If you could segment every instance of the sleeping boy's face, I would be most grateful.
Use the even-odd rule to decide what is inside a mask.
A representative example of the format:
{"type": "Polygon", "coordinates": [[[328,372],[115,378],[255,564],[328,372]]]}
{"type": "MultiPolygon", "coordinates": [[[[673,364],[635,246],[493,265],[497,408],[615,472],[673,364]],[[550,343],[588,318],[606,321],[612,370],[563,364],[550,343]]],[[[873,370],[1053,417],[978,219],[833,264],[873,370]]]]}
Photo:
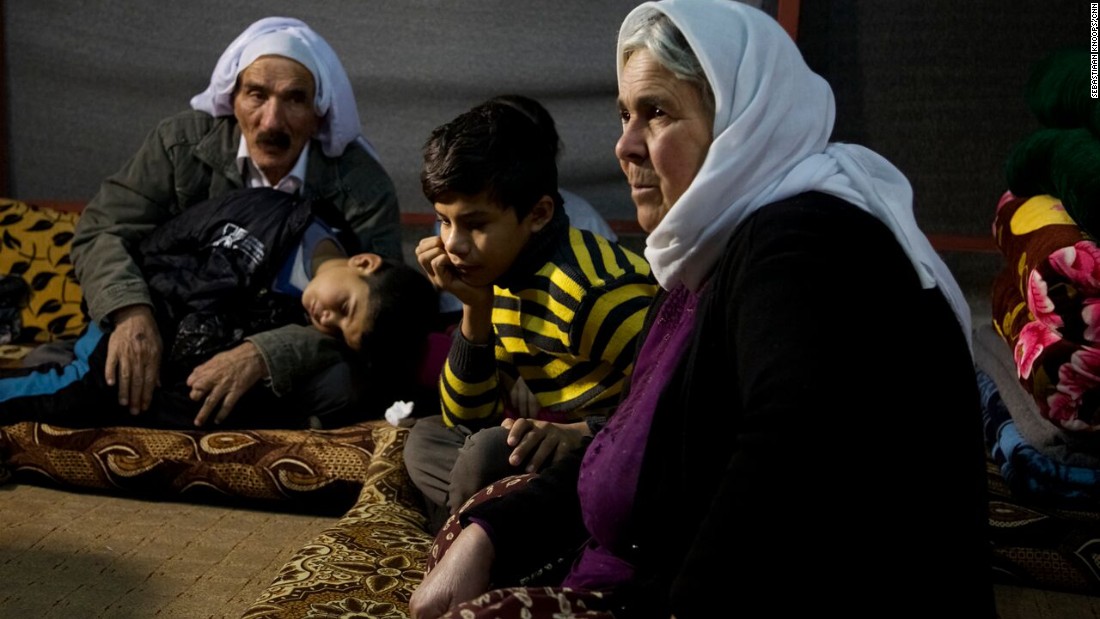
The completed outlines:
{"type": "Polygon", "coordinates": [[[302,303],[310,318],[312,325],[323,333],[340,338],[353,350],[360,350],[364,335],[370,332],[373,316],[368,315],[370,310],[370,287],[365,278],[379,268],[383,259],[376,254],[364,253],[349,258],[328,260],[321,265],[303,292],[302,303]]]}

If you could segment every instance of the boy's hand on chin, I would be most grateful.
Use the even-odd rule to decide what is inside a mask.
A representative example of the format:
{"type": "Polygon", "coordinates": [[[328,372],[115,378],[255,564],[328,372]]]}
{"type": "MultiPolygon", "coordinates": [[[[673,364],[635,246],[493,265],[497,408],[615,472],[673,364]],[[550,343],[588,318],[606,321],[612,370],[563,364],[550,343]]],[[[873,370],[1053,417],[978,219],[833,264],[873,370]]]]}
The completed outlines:
{"type": "Polygon", "coordinates": [[[429,279],[436,287],[442,290],[446,290],[453,280],[458,277],[444,249],[442,240],[437,236],[423,238],[418,244],[415,250],[416,260],[429,279]]]}
{"type": "Polygon", "coordinates": [[[415,251],[417,262],[433,284],[439,289],[453,295],[466,306],[491,305],[493,298],[493,289],[491,285],[475,287],[470,285],[463,281],[444,248],[442,240],[437,236],[423,238],[419,243],[415,251]]]}

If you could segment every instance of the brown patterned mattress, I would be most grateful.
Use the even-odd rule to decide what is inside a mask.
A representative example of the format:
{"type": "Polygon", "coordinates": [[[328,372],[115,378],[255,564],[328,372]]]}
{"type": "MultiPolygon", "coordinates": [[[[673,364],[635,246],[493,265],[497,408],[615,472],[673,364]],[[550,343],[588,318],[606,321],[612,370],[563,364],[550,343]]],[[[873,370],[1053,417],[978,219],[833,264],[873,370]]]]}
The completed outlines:
{"type": "Polygon", "coordinates": [[[393,428],[383,421],[370,421],[340,429],[324,430],[251,430],[215,432],[150,429],[124,427],[72,430],[35,422],[24,422],[0,427],[0,468],[5,468],[16,480],[51,484],[59,487],[118,492],[157,499],[206,500],[255,503],[280,508],[342,513],[357,501],[360,492],[379,464],[373,456],[379,441],[392,441],[393,428]]]}
{"type": "Polygon", "coordinates": [[[70,430],[29,422],[0,427],[0,482],[5,470],[17,481],[179,500],[231,500],[281,509],[336,510],[344,516],[296,553],[274,577],[270,586],[244,615],[249,618],[358,616],[384,618],[407,617],[408,598],[422,579],[433,538],[425,531],[426,519],[419,507],[420,496],[407,477],[402,454],[407,431],[379,420],[335,430],[199,432],[117,428],[70,430]]]}

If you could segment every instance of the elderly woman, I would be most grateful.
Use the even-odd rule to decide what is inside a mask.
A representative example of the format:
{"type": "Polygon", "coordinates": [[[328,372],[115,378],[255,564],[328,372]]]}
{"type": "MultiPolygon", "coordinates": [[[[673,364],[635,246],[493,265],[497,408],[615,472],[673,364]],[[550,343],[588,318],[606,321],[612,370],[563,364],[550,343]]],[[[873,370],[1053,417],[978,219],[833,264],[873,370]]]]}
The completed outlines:
{"type": "Polygon", "coordinates": [[[462,529],[411,599],[412,616],[595,617],[801,616],[839,610],[844,616],[935,616],[957,607],[970,616],[994,616],[986,535],[984,463],[974,371],[969,350],[969,311],[957,285],[914,221],[909,182],[891,163],[863,147],[828,142],[835,117],[829,84],[808,69],[792,41],[768,15],[730,0],[667,0],[642,4],[629,14],[620,30],[617,55],[622,136],[615,148],[648,239],[646,254],[663,289],[650,312],[629,393],[586,449],[503,496],[477,504],[461,513],[462,529]]]}

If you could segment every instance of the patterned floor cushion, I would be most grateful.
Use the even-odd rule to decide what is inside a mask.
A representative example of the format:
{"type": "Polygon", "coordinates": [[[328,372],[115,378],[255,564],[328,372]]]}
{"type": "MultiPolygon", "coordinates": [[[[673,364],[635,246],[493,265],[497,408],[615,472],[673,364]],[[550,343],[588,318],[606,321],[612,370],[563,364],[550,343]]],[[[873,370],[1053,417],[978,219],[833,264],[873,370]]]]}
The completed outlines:
{"type": "Polygon", "coordinates": [[[364,484],[379,468],[372,458],[379,441],[392,441],[390,425],[384,421],[370,421],[340,429],[322,430],[255,430],[214,432],[121,428],[72,430],[34,422],[0,426],[0,464],[8,469],[16,481],[43,482],[65,488],[99,490],[151,498],[270,503],[274,507],[341,514],[357,501],[364,484]]]}
{"type": "Polygon", "coordinates": [[[388,427],[377,431],[371,460],[370,473],[356,503],[335,526],[323,531],[285,564],[266,591],[242,616],[247,619],[284,619],[292,617],[327,619],[354,617],[377,619],[407,618],[409,597],[423,579],[432,538],[425,530],[426,520],[421,507],[421,497],[408,478],[402,455],[407,429],[388,427]]]}
{"type": "Polygon", "coordinates": [[[999,582],[1019,586],[1100,596],[1100,511],[1067,509],[1022,500],[1011,492],[1000,473],[999,468],[991,458],[988,462],[988,480],[990,495],[990,538],[992,543],[994,577],[999,582]]]}

